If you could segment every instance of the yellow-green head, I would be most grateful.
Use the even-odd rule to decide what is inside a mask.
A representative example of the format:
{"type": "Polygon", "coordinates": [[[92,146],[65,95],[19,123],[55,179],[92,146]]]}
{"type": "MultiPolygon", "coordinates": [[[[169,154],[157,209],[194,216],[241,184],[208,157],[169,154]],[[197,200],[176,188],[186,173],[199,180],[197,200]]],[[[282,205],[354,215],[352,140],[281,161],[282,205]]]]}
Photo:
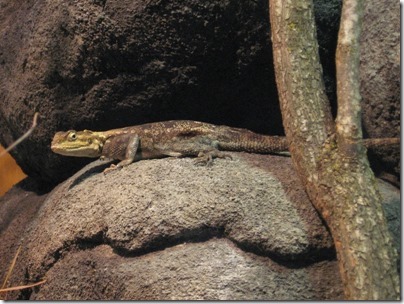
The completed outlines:
{"type": "Polygon", "coordinates": [[[90,130],[78,131],[71,130],[66,132],[58,132],[55,134],[51,144],[51,148],[53,152],[63,155],[67,156],[86,157],[97,157],[101,156],[102,148],[105,141],[102,135],[98,132],[88,131],[90,130]]]}

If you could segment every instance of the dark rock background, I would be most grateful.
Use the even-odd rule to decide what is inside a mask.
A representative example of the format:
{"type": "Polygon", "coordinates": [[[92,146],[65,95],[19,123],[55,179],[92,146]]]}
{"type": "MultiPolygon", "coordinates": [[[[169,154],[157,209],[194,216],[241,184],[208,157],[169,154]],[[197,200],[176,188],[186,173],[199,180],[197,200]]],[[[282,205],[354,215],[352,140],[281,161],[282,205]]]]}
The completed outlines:
{"type": "MultiPolygon", "coordinates": [[[[50,188],[75,172],[90,160],[66,158],[55,155],[50,151],[50,141],[55,131],[70,129],[90,129],[101,130],[167,119],[190,119],[247,128],[265,134],[283,134],[273,69],[269,22],[268,1],[229,0],[204,3],[195,0],[177,1],[50,1],[48,2],[24,1],[2,1],[0,13],[0,129],[0,142],[7,146],[28,128],[35,110],[41,113],[40,125],[31,137],[12,152],[18,163],[28,175],[50,188]]],[[[333,97],[334,75],[332,64],[337,30],[340,1],[326,2],[316,1],[319,36],[329,95],[333,97]]]]}
{"type": "MultiPolygon", "coordinates": [[[[365,135],[369,137],[400,137],[401,93],[401,75],[400,52],[401,43],[400,36],[400,3],[390,0],[381,2],[377,5],[365,2],[365,21],[363,25],[361,43],[361,89],[363,116],[363,127],[365,135]]],[[[400,151],[396,149],[380,149],[368,155],[376,174],[391,174],[400,179],[400,151]]]]}

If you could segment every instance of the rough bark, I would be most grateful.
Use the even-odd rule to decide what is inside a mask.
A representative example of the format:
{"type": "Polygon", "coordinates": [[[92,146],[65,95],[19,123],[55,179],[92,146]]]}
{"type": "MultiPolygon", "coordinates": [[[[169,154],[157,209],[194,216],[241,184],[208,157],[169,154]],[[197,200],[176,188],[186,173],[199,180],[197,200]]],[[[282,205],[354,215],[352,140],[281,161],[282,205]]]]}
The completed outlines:
{"type": "MultiPolygon", "coordinates": [[[[285,131],[289,141],[292,159],[313,204],[320,213],[329,227],[336,247],[340,271],[346,299],[399,299],[399,280],[396,265],[397,258],[380,204],[380,197],[376,187],[374,176],[369,166],[364,147],[360,142],[361,136],[358,102],[360,99],[357,78],[357,59],[342,51],[344,47],[352,49],[352,45],[346,44],[338,52],[347,61],[345,71],[340,70],[340,87],[345,84],[346,95],[341,107],[336,128],[332,119],[322,80],[322,73],[319,61],[316,33],[311,0],[302,0],[298,1],[270,0],[270,11],[275,69],[285,131]]],[[[347,3],[343,14],[353,16],[347,9],[356,9],[354,3],[347,3]]],[[[342,28],[353,28],[354,24],[345,23],[342,28]]]]}
{"type": "MultiPolygon", "coordinates": [[[[362,137],[360,101],[361,99],[359,87],[360,87],[359,68],[359,42],[363,13],[363,5],[362,1],[350,0],[345,0],[343,4],[336,54],[337,89],[338,107],[338,113],[336,121],[336,129],[340,147],[345,147],[349,149],[349,143],[358,142],[362,137]],[[346,140],[348,141],[347,145],[343,142],[346,140]]],[[[360,145],[353,145],[351,146],[360,149],[360,145]]]]}

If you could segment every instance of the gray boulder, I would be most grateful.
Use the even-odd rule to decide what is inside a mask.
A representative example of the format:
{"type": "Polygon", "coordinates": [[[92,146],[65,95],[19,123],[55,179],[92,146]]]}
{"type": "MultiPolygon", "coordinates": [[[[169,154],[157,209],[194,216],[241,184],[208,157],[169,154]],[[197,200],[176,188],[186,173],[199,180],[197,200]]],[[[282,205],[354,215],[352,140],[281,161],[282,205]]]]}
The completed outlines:
{"type": "MultiPolygon", "coordinates": [[[[244,153],[232,153],[234,160],[216,160],[212,167],[195,166],[190,158],[177,159],[173,158],[137,162],[119,171],[102,174],[105,165],[99,161],[91,163],[50,193],[24,231],[20,232],[22,252],[12,278],[13,285],[47,279],[46,283],[31,292],[13,293],[13,298],[50,300],[63,299],[179,299],[224,299],[265,300],[341,299],[342,292],[332,239],[307,197],[292,169],[290,158],[277,156],[262,156],[244,153]]],[[[11,248],[2,264],[6,267],[12,257],[11,248]]],[[[1,234],[2,238],[14,232],[6,229],[1,234]]],[[[14,251],[19,242],[14,242],[14,251]]],[[[0,214],[5,214],[4,207],[0,214]]]]}

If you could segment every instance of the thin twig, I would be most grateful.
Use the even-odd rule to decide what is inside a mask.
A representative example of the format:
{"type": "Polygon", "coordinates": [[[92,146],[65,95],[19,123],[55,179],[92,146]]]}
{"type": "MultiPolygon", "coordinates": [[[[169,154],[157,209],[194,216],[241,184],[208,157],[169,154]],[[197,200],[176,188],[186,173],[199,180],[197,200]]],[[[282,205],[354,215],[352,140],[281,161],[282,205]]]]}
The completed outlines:
{"type": "Polygon", "coordinates": [[[21,249],[21,244],[18,248],[16,253],[14,257],[7,273],[2,285],[1,290],[3,290],[5,288],[8,281],[14,268],[17,259],[21,249]]]}
{"type": "Polygon", "coordinates": [[[8,271],[4,280],[1,288],[0,289],[0,294],[2,293],[6,293],[3,300],[7,297],[7,292],[11,291],[15,291],[34,287],[42,284],[46,282],[46,280],[45,280],[35,283],[24,285],[11,287],[5,288],[8,282],[12,272],[15,266],[16,262],[21,250],[21,245],[20,245],[17,250],[16,254],[15,254],[8,271]]]}
{"type": "Polygon", "coordinates": [[[20,290],[34,287],[45,283],[47,281],[45,280],[35,283],[26,285],[12,287],[1,289],[0,288],[0,293],[12,291],[20,290]]]}
{"type": "Polygon", "coordinates": [[[19,144],[29,136],[33,131],[37,125],[37,121],[39,114],[37,111],[34,115],[33,121],[32,125],[28,131],[24,134],[8,147],[3,151],[0,153],[0,157],[2,157],[4,155],[19,144]]]}
{"type": "Polygon", "coordinates": [[[362,141],[365,147],[369,149],[370,148],[376,148],[382,146],[389,146],[400,145],[400,138],[366,138],[368,139],[363,139],[362,141]]]}

